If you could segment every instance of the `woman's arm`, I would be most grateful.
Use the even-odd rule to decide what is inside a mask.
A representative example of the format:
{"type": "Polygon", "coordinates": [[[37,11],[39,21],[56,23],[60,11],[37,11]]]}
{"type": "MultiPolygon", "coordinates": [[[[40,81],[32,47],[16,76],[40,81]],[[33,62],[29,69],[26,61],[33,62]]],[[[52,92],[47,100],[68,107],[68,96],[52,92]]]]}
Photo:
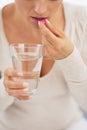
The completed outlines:
{"type": "MultiPolygon", "coordinates": [[[[73,43],[69,40],[65,33],[61,30],[57,30],[53,28],[53,26],[48,23],[46,23],[46,26],[41,24],[39,25],[44,39],[43,38],[45,49],[46,47],[45,52],[46,56],[51,56],[51,58],[57,59],[63,73],[65,78],[70,91],[72,95],[85,110],[87,110],[87,66],[80,53],[73,43]]],[[[85,36],[85,44],[83,43],[85,46],[86,52],[85,57],[87,57],[87,36],[85,36]]],[[[84,36],[87,32],[84,32],[83,34],[84,36]]],[[[82,42],[84,42],[83,39],[82,42]]],[[[87,58],[86,59],[87,61],[87,58]]]]}
{"type": "Polygon", "coordinates": [[[67,84],[72,95],[77,101],[81,106],[81,107],[87,111],[87,66],[84,62],[79,52],[75,47],[74,50],[72,54],[68,57],[62,60],[58,61],[60,65],[62,71],[67,82],[67,84]]]}

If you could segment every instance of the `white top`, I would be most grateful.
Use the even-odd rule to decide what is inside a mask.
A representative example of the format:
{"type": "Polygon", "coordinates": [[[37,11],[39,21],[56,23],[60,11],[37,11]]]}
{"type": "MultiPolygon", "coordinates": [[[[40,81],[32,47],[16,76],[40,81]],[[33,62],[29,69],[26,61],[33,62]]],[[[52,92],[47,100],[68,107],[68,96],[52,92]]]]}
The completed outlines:
{"type": "MultiPolygon", "coordinates": [[[[3,84],[3,79],[1,79],[0,83],[0,130],[61,130],[66,128],[81,117],[81,112],[79,111],[77,103],[86,110],[87,110],[87,65],[86,67],[87,61],[87,12],[86,7],[82,7],[73,5],[68,5],[68,3],[64,3],[64,7],[66,22],[65,32],[70,39],[74,42],[76,47],[75,48],[72,54],[66,58],[62,60],[57,60],[54,65],[52,69],[47,75],[40,79],[38,90],[37,94],[33,96],[31,100],[25,101],[15,101],[13,97],[8,96],[5,91],[3,84]]],[[[3,27],[2,14],[2,9],[0,12],[0,65],[0,69],[3,71],[12,64],[9,52],[8,42],[5,35],[3,27]]]]}

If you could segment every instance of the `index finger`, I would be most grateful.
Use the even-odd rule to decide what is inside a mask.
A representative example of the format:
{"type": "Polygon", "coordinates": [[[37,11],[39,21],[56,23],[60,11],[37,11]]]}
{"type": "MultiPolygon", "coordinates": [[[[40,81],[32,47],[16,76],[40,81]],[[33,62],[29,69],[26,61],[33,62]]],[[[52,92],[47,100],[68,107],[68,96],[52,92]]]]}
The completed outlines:
{"type": "MultiPolygon", "coordinates": [[[[48,43],[50,43],[51,45],[54,46],[56,42],[57,44],[60,43],[61,40],[62,38],[59,37],[59,35],[57,36],[51,31],[47,27],[41,23],[40,27],[41,27],[41,31],[43,36],[42,38],[46,37],[45,38],[48,41],[48,43]]],[[[47,42],[43,42],[43,41],[42,42],[43,42],[43,44],[47,44],[47,42]]],[[[44,40],[42,39],[42,40],[44,40]]]]}
{"type": "Polygon", "coordinates": [[[47,19],[45,25],[42,25],[41,21],[40,23],[39,21],[39,25],[42,31],[43,31],[43,26],[47,28],[48,30],[49,28],[49,32],[50,31],[56,36],[61,38],[65,36],[65,34],[62,29],[58,28],[59,27],[54,27],[47,19]]]}

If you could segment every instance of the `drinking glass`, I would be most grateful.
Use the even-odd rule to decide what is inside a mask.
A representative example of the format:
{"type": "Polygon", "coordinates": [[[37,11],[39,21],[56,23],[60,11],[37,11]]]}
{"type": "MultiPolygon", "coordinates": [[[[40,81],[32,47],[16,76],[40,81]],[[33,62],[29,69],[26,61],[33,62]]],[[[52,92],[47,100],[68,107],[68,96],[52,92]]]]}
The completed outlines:
{"type": "Polygon", "coordinates": [[[37,89],[38,85],[38,83],[40,75],[41,68],[42,62],[42,57],[43,59],[42,52],[42,47],[44,47],[40,44],[31,44],[20,43],[16,44],[10,44],[10,48],[9,46],[10,50],[11,57],[12,59],[13,67],[17,72],[19,76],[18,77],[14,77],[13,80],[19,82],[27,83],[28,85],[29,91],[29,95],[35,93],[37,89]]]}

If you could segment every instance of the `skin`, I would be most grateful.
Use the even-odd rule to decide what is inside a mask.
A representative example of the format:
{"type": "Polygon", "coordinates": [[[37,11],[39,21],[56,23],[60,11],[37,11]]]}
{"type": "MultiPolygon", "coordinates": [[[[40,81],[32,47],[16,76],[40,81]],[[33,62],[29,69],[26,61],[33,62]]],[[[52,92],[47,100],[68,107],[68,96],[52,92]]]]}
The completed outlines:
{"type": "MultiPolygon", "coordinates": [[[[20,39],[23,41],[24,41],[31,42],[33,38],[35,41],[39,42],[41,41],[44,45],[44,54],[45,58],[44,58],[42,67],[41,76],[43,76],[47,74],[51,69],[55,61],[55,59],[57,60],[66,58],[68,56],[72,53],[74,48],[73,44],[70,40],[66,35],[63,30],[64,30],[65,23],[64,14],[62,6],[62,0],[15,0],[15,4],[10,7],[8,7],[5,9],[4,10],[4,15],[7,11],[9,15],[9,10],[11,10],[12,8],[13,13],[13,17],[11,14],[11,18],[10,20],[13,21],[14,25],[14,28],[11,30],[14,30],[13,35],[11,33],[10,35],[9,29],[6,29],[5,32],[7,35],[9,43],[12,43],[10,42],[12,37],[13,38],[14,42],[16,38],[16,42],[20,42],[20,39]],[[40,22],[39,21],[37,25],[32,19],[31,16],[36,17],[46,17],[46,23],[44,24],[40,22]],[[18,35],[20,37],[16,37],[14,38],[15,35],[14,35],[16,33],[20,34],[18,35]],[[23,26],[26,30],[25,35],[23,32],[23,26]],[[18,32],[15,32],[15,28],[17,27],[18,28],[18,32]],[[28,37],[30,36],[26,34],[30,34],[31,39],[28,37]],[[31,41],[28,41],[28,39],[30,40],[31,41]],[[56,20],[56,21],[54,20],[55,18],[56,20]],[[31,31],[31,32],[29,31],[30,29],[31,31]],[[46,58],[47,56],[48,58],[48,59],[46,58]],[[19,25],[17,24],[20,23],[19,25]],[[21,26],[21,31],[20,29],[21,26]],[[38,36],[39,34],[39,38],[38,36]]],[[[26,95],[28,91],[27,86],[28,85],[20,82],[15,82],[11,79],[14,77],[17,77],[18,75],[16,71],[11,68],[7,68],[4,74],[4,83],[6,90],[10,96],[13,96],[21,100],[26,100],[30,98],[30,96],[26,96],[26,95]]],[[[7,27],[6,25],[11,28],[8,24],[10,22],[8,18],[6,22],[6,20],[5,19],[6,15],[3,16],[4,20],[4,25],[5,29],[7,27]]]]}

